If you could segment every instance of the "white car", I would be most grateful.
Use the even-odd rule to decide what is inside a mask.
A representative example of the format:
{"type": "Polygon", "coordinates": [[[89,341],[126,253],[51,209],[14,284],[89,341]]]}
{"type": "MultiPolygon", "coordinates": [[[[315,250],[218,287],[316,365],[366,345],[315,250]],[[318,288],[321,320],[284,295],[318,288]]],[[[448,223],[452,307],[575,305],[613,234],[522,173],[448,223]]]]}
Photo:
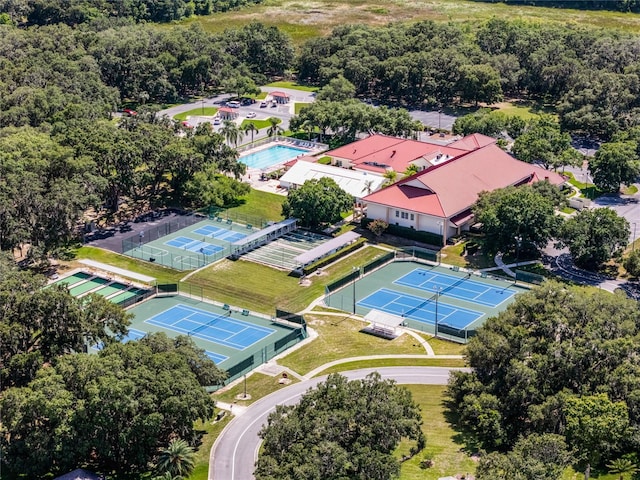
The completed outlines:
{"type": "Polygon", "coordinates": [[[221,123],[221,119],[219,117],[215,117],[213,121],[213,125],[220,125],[221,123]]]}
{"type": "Polygon", "coordinates": [[[246,118],[254,118],[256,117],[256,113],[254,112],[249,112],[248,114],[247,112],[246,118]]]}

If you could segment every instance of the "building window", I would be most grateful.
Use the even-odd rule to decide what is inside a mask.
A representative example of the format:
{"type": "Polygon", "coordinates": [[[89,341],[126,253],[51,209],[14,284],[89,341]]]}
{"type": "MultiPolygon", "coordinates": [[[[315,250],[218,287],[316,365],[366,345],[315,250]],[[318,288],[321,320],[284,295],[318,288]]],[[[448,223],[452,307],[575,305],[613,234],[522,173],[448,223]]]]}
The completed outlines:
{"type": "Polygon", "coordinates": [[[414,221],[414,214],[412,214],[414,213],[410,214],[410,220],[413,221],[414,221]]]}
{"type": "Polygon", "coordinates": [[[408,219],[409,217],[408,213],[406,212],[401,212],[401,218],[404,219],[408,219]]]}
{"type": "Polygon", "coordinates": [[[395,216],[398,217],[400,216],[399,212],[397,209],[395,212],[395,216]]]}

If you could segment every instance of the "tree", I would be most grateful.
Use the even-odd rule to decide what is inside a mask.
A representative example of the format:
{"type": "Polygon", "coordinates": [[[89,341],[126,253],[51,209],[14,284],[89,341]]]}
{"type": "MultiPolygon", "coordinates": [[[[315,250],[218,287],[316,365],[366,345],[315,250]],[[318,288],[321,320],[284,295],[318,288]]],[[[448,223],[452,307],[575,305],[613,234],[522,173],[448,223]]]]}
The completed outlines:
{"type": "Polygon", "coordinates": [[[167,447],[161,450],[156,463],[156,469],[159,474],[170,474],[172,478],[186,478],[192,473],[195,466],[195,451],[183,439],[172,439],[167,447]]]}
{"type": "Polygon", "coordinates": [[[368,224],[367,227],[376,237],[380,237],[388,227],[389,225],[388,223],[384,221],[379,219],[375,219],[368,224]]]}
{"type": "Polygon", "coordinates": [[[563,412],[566,418],[566,433],[567,443],[578,451],[580,460],[585,463],[586,471],[590,471],[592,465],[600,465],[611,457],[612,453],[619,449],[624,439],[628,438],[629,420],[628,406],[625,401],[612,402],[607,394],[602,393],[596,395],[572,396],[567,399],[563,412]]]}
{"type": "Polygon", "coordinates": [[[485,243],[489,251],[495,252],[499,251],[506,252],[518,249],[536,251],[546,245],[556,232],[558,224],[558,219],[554,213],[554,206],[551,200],[531,186],[515,187],[511,186],[503,189],[480,193],[479,198],[473,209],[477,221],[483,224],[482,229],[486,236],[485,243]]]}
{"type": "Polygon", "coordinates": [[[568,133],[562,133],[559,125],[555,119],[548,115],[542,115],[538,120],[534,120],[515,140],[512,151],[516,158],[528,163],[541,163],[546,168],[556,168],[567,165],[577,165],[582,162],[582,157],[571,145],[571,138],[568,133]]]}
{"type": "Polygon", "coordinates": [[[240,198],[248,194],[250,190],[250,186],[233,178],[219,174],[215,167],[210,167],[203,171],[195,173],[191,179],[185,184],[185,193],[184,198],[187,203],[197,208],[210,206],[225,207],[236,205],[240,198]]]}
{"type": "Polygon", "coordinates": [[[351,99],[355,96],[356,92],[355,86],[341,75],[337,76],[339,77],[334,78],[317,93],[316,100],[338,101],[337,102],[351,99]]]}
{"type": "Polygon", "coordinates": [[[489,104],[499,101],[502,97],[502,91],[500,77],[497,71],[491,66],[487,64],[482,64],[478,65],[463,65],[460,70],[460,78],[459,83],[460,95],[463,100],[472,101],[477,105],[480,101],[489,104]]]}
{"type": "Polygon", "coordinates": [[[606,428],[615,428],[617,432],[605,432],[601,438],[609,444],[603,452],[630,453],[638,450],[640,440],[625,432],[623,405],[626,410],[630,432],[640,425],[636,397],[640,392],[640,365],[636,358],[626,356],[640,348],[640,325],[637,321],[637,302],[620,295],[548,281],[518,297],[504,312],[487,320],[467,346],[467,360],[473,371],[453,373],[448,389],[449,407],[459,420],[459,426],[484,448],[506,450],[515,445],[520,438],[536,433],[559,433],[566,436],[566,443],[586,453],[606,428]],[[609,391],[609,400],[595,403],[591,411],[578,400],[609,391]],[[585,424],[585,438],[580,433],[581,418],[594,425],[585,424]],[[597,412],[603,412],[603,424],[599,426],[597,412]]]}
{"type": "Polygon", "coordinates": [[[232,143],[237,147],[238,142],[242,140],[243,136],[243,132],[234,121],[226,120],[223,122],[223,126],[220,130],[220,133],[224,136],[227,142],[231,144],[232,143]]]}
{"type": "Polygon", "coordinates": [[[409,164],[403,173],[404,176],[409,176],[413,175],[419,171],[419,169],[417,165],[412,163],[413,164],[409,164]]]}
{"type": "Polygon", "coordinates": [[[289,191],[287,199],[283,205],[283,215],[287,217],[292,216],[296,217],[303,226],[317,227],[322,224],[338,222],[341,218],[341,213],[348,211],[353,204],[353,197],[340,188],[333,179],[326,177],[319,179],[306,180],[303,185],[296,189],[289,191]]]}
{"type": "Polygon", "coordinates": [[[624,260],[623,262],[623,266],[629,275],[633,277],[640,277],[640,250],[632,250],[624,260]]]}
{"type": "Polygon", "coordinates": [[[254,134],[259,132],[257,131],[259,131],[253,122],[249,121],[242,127],[243,131],[246,135],[248,132],[251,136],[251,142],[253,143],[254,138],[254,134]]]}
{"type": "Polygon", "coordinates": [[[396,182],[397,178],[397,172],[391,168],[387,168],[383,176],[385,179],[385,181],[383,185],[385,187],[389,186],[396,182]]]}
{"type": "Polygon", "coordinates": [[[624,480],[625,474],[633,475],[639,471],[638,467],[631,459],[627,458],[619,458],[610,462],[607,466],[609,473],[614,474],[620,474],[619,480],[624,480]]]}
{"type": "Polygon", "coordinates": [[[331,374],[327,380],[305,394],[296,406],[277,406],[260,433],[264,442],[262,452],[258,460],[255,475],[258,480],[271,479],[292,480],[300,477],[333,480],[351,478],[364,478],[376,480],[386,480],[396,477],[399,472],[399,464],[393,453],[403,437],[415,444],[411,449],[414,454],[425,446],[425,439],[420,429],[421,417],[409,391],[389,380],[382,380],[378,373],[372,373],[363,380],[351,381],[337,374],[331,374]]]}
{"type": "Polygon", "coordinates": [[[237,75],[226,79],[224,83],[224,87],[227,92],[231,92],[236,93],[237,96],[240,97],[247,95],[256,95],[260,93],[260,89],[250,77],[239,74],[237,75]]]}
{"type": "Polygon", "coordinates": [[[618,216],[616,212],[609,208],[598,208],[594,209],[585,209],[563,223],[560,233],[560,242],[568,247],[575,263],[583,268],[596,269],[612,258],[621,254],[628,243],[630,233],[629,224],[625,218],[618,216]]]}
{"type": "Polygon", "coordinates": [[[283,129],[278,125],[282,122],[279,118],[274,117],[270,117],[268,118],[269,126],[267,132],[268,137],[272,137],[280,134],[283,133],[283,129]]]}
{"type": "Polygon", "coordinates": [[[159,449],[175,438],[184,438],[194,445],[197,439],[193,421],[210,419],[214,412],[214,402],[202,386],[219,384],[225,376],[189,337],[181,336],[171,340],[165,334],[152,334],[140,340],[126,343],[112,343],[96,354],[62,355],[38,371],[36,377],[24,387],[4,390],[0,403],[3,413],[1,444],[3,451],[3,472],[38,478],[71,470],[79,465],[86,465],[118,475],[144,474],[157,457],[159,449]]]}
{"type": "Polygon", "coordinates": [[[573,458],[562,435],[550,434],[533,434],[526,437],[522,437],[514,446],[513,450],[505,454],[495,452],[481,456],[476,473],[478,480],[510,480],[514,479],[525,480],[556,479],[560,478],[564,469],[572,463],[573,458]]]}
{"type": "Polygon", "coordinates": [[[594,156],[589,163],[589,170],[595,185],[600,189],[606,191],[617,191],[621,184],[628,185],[635,182],[640,172],[640,161],[637,154],[638,144],[634,141],[628,141],[624,142],[614,142],[602,144],[594,156]]]}
{"type": "Polygon", "coordinates": [[[84,351],[87,344],[94,345],[101,342],[107,344],[114,342],[126,334],[131,315],[124,312],[121,308],[98,295],[92,295],[80,299],[72,297],[64,287],[52,286],[43,290],[44,280],[27,272],[12,272],[0,279],[0,303],[4,306],[0,312],[0,376],[2,388],[25,385],[34,378],[38,369],[61,355],[84,351]]]}

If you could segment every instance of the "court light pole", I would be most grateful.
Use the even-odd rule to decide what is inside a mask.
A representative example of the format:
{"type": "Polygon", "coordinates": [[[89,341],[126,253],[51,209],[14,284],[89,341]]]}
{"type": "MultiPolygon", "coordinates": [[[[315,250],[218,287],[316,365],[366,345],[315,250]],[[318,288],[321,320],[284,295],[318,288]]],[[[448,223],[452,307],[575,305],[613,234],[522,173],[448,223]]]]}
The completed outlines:
{"type": "Polygon", "coordinates": [[[635,249],[636,232],[636,228],[637,224],[635,221],[633,224],[633,230],[632,247],[632,251],[636,250],[635,249]]]}
{"type": "Polygon", "coordinates": [[[438,338],[438,310],[439,296],[443,287],[435,286],[434,287],[435,292],[436,290],[435,317],[435,327],[434,338],[438,338]]]}
{"type": "Polygon", "coordinates": [[[355,316],[356,310],[356,279],[355,272],[358,268],[354,267],[353,266],[352,271],[354,274],[354,276],[352,284],[353,304],[353,313],[355,316]]]}

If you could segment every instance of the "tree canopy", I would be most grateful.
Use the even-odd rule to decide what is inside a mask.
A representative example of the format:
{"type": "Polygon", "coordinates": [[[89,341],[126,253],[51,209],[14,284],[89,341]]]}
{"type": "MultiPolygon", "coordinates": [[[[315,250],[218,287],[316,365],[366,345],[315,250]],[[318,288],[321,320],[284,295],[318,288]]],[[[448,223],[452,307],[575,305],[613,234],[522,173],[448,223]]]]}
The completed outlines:
{"type": "Polygon", "coordinates": [[[424,447],[425,440],[420,428],[421,422],[420,412],[409,391],[389,380],[382,380],[378,373],[372,373],[363,380],[351,381],[337,374],[330,375],[327,380],[305,394],[297,405],[291,406],[278,405],[259,434],[263,440],[263,448],[257,463],[255,475],[258,480],[291,480],[299,478],[323,480],[357,479],[388,480],[398,476],[399,464],[392,454],[401,440],[406,439],[415,442],[411,452],[416,453],[424,447]]]}
{"type": "Polygon", "coordinates": [[[640,449],[637,433],[640,423],[640,361],[634,353],[640,346],[640,315],[635,301],[603,291],[569,286],[547,280],[542,286],[519,296],[505,311],[487,321],[468,344],[466,356],[472,372],[454,372],[450,382],[448,392],[451,408],[459,420],[459,425],[486,449],[510,450],[522,436],[549,433],[563,435],[569,448],[584,454],[576,460],[589,461],[595,466],[602,466],[613,457],[640,449]]]}
{"type": "MultiPolygon", "coordinates": [[[[482,223],[482,229],[486,236],[485,241],[486,246],[490,251],[497,252],[536,250],[546,245],[549,240],[555,235],[559,222],[554,213],[554,199],[545,196],[544,192],[531,186],[511,187],[487,192],[482,192],[473,210],[477,221],[482,223]]],[[[551,186],[549,190],[558,189],[551,186]]]]}
{"type": "Polygon", "coordinates": [[[353,207],[353,197],[340,188],[332,178],[328,177],[317,179],[307,180],[298,188],[289,191],[287,198],[283,205],[283,213],[284,217],[292,216],[298,218],[301,225],[313,227],[328,223],[335,223],[341,219],[341,214],[347,211],[353,207]]]}
{"type": "Polygon", "coordinates": [[[618,191],[621,184],[629,185],[636,181],[640,173],[640,159],[637,154],[638,144],[636,141],[626,141],[624,142],[612,142],[602,144],[596,152],[594,157],[589,161],[589,169],[595,185],[600,189],[604,191],[618,191]]]}
{"type": "Polygon", "coordinates": [[[613,257],[621,255],[629,240],[630,230],[628,221],[623,217],[618,216],[614,210],[607,208],[598,208],[594,209],[585,209],[563,223],[560,233],[561,242],[567,245],[576,264],[587,269],[596,269],[613,257]]]}
{"type": "Polygon", "coordinates": [[[224,376],[189,337],[182,336],[172,340],[161,334],[154,334],[137,341],[124,344],[112,343],[95,355],[81,354],[59,356],[38,371],[34,378],[25,387],[5,389],[0,402],[3,413],[0,442],[3,448],[3,471],[41,477],[50,472],[60,474],[84,464],[98,471],[128,474],[147,472],[150,465],[156,461],[160,448],[169,445],[171,438],[180,437],[192,444],[197,440],[193,421],[211,419],[215,404],[202,386],[220,382],[224,376]]]}

